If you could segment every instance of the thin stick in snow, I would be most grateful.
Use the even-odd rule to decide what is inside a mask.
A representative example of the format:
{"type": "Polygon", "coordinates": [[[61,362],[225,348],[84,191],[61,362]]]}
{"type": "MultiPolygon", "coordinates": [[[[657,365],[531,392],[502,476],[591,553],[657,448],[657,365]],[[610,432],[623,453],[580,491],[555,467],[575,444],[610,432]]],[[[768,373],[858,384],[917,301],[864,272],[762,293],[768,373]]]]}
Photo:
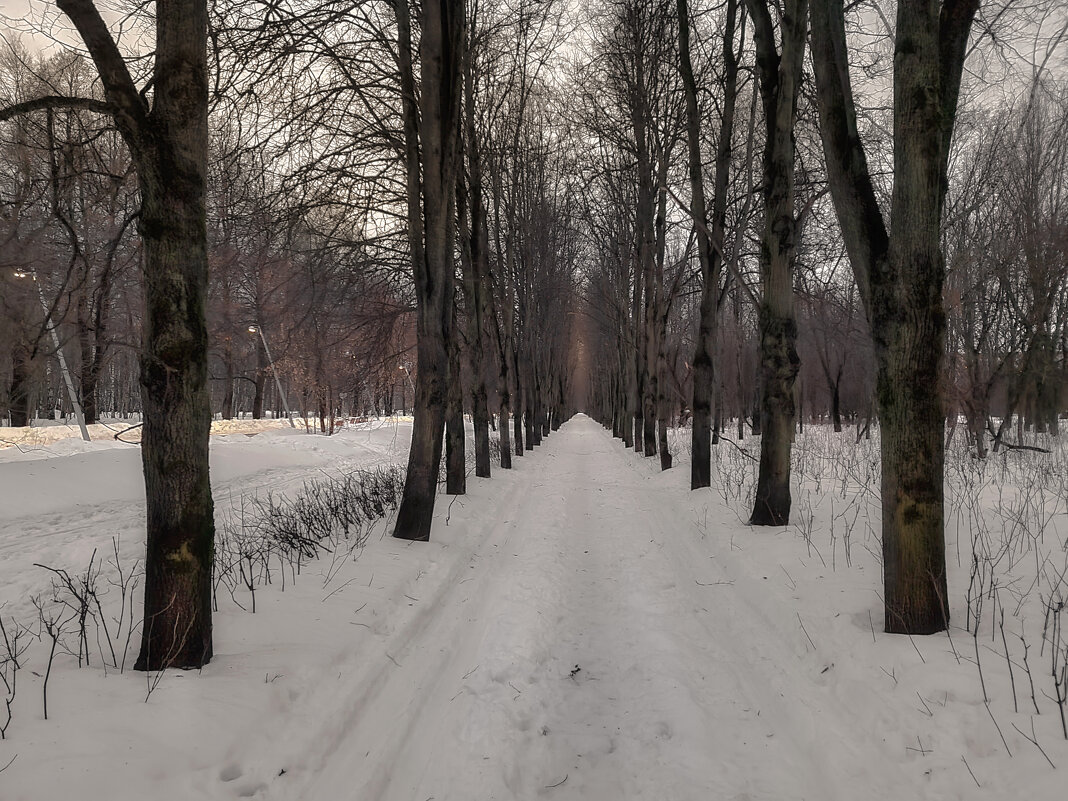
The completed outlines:
{"type": "Polygon", "coordinates": [[[812,639],[805,628],[803,622],[799,613],[796,613],[800,624],[801,628],[809,642],[812,646],[814,651],[818,650],[815,645],[812,639]]]}
{"type": "Polygon", "coordinates": [[[1034,745],[1040,752],[1053,769],[1057,769],[1044,750],[1038,743],[1034,727],[1034,720],[1032,716],[1031,721],[1031,727],[1032,735],[1029,736],[1021,730],[1013,723],[1012,725],[1015,730],[1034,745]]]}

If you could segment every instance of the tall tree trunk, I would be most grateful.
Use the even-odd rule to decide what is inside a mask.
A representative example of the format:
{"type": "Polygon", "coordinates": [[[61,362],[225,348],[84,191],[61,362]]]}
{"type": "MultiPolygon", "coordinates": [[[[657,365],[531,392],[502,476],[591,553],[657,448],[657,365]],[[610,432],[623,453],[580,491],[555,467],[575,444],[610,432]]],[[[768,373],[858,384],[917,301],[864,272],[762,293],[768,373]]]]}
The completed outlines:
{"type": "MultiPolygon", "coordinates": [[[[716,388],[715,355],[718,330],[718,300],[725,226],[726,204],[737,93],[738,61],[733,47],[738,6],[736,0],[728,0],[722,43],[724,67],[722,115],[716,155],[712,220],[710,225],[707,217],[701,149],[700,112],[697,101],[697,89],[691,62],[688,0],[678,0],[680,48],[680,69],[686,100],[687,137],[689,152],[689,175],[691,183],[691,211],[694,221],[702,283],[698,330],[693,361],[693,384],[691,450],[691,490],[711,486],[711,440],[716,432],[711,431],[713,402],[716,388]]],[[[720,415],[719,404],[715,414],[720,415]]]]}
{"type": "Polygon", "coordinates": [[[793,269],[796,252],[797,227],[794,212],[794,127],[807,29],[807,0],[786,0],[780,24],[781,53],[777,51],[771,14],[765,0],[746,0],[754,25],[758,72],[766,126],[763,166],[763,196],[766,214],[760,256],[763,291],[759,310],[762,400],[760,407],[761,452],[754,508],[749,522],[754,525],[787,525],[791,506],[790,483],[790,458],[796,418],[794,383],[800,366],[796,348],[797,329],[793,299],[793,269]]]}
{"type": "Polygon", "coordinates": [[[422,35],[419,49],[421,80],[418,115],[416,109],[408,0],[396,0],[401,68],[408,193],[409,244],[412,254],[417,303],[417,348],[418,370],[415,395],[413,433],[404,490],[394,532],[395,538],[429,541],[444,434],[448,363],[447,342],[453,294],[454,195],[458,169],[458,150],[460,82],[464,33],[464,3],[424,0],[422,7],[422,35]]]}
{"type": "Polygon", "coordinates": [[[891,229],[887,231],[858,133],[849,72],[842,0],[812,0],[812,41],[821,129],[832,197],[873,336],[877,369],[876,386],[881,433],[882,477],[882,526],[885,627],[891,633],[924,634],[944,630],[949,620],[944,539],[944,415],[941,386],[946,321],[942,297],[945,267],[940,248],[941,213],[946,189],[948,156],[968,38],[979,0],[901,0],[898,4],[894,72],[894,183],[891,201],[891,229]]]}
{"type": "Polygon", "coordinates": [[[103,21],[90,0],[58,0],[59,8],[72,20],[95,63],[114,119],[134,158],[142,200],[139,226],[144,246],[145,312],[140,382],[144,419],[141,450],[146,484],[147,524],[143,635],[135,668],[142,670],[203,666],[212,656],[211,587],[214,525],[208,466],[208,438],[211,414],[207,378],[207,331],[204,310],[208,279],[205,192],[207,164],[207,12],[205,0],[174,0],[156,8],[156,46],[152,110],[148,109],[103,21]]]}
{"type": "Polygon", "coordinates": [[[491,476],[488,400],[487,396],[485,358],[486,316],[488,284],[488,243],[487,217],[483,195],[481,155],[478,145],[475,117],[474,57],[472,42],[475,36],[475,21],[473,13],[468,28],[468,43],[465,53],[463,74],[465,101],[464,143],[467,156],[469,189],[464,193],[464,182],[459,180],[460,195],[458,205],[462,244],[463,289],[467,314],[467,348],[472,376],[472,393],[471,400],[475,453],[475,476],[487,478],[491,476]],[[470,205],[470,221],[468,225],[461,205],[470,205]]]}

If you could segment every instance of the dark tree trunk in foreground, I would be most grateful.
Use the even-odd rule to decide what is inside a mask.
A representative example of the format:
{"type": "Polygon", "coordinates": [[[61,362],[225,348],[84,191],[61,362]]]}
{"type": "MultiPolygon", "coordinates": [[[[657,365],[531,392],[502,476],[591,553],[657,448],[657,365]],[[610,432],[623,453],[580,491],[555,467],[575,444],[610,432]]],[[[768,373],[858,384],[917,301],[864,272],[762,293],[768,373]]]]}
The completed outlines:
{"type": "Polygon", "coordinates": [[[199,668],[212,657],[211,589],[214,525],[208,466],[210,407],[207,379],[207,332],[204,311],[208,280],[205,192],[207,160],[207,12],[205,0],[175,0],[157,5],[155,61],[151,110],[134,83],[109,31],[91,0],[58,0],[58,5],[76,27],[93,60],[105,90],[106,108],[130,149],[137,172],[142,204],[139,226],[145,252],[144,273],[145,311],[140,378],[144,416],[141,447],[146,487],[147,535],[143,634],[136,669],[199,668]]]}
{"type": "Polygon", "coordinates": [[[394,531],[395,538],[429,541],[435,501],[444,430],[448,366],[447,342],[453,294],[454,191],[458,168],[459,97],[464,21],[464,4],[427,0],[422,5],[422,34],[420,46],[421,85],[418,114],[416,108],[409,11],[406,0],[394,2],[398,20],[398,52],[401,65],[407,180],[409,235],[417,302],[417,348],[418,370],[415,394],[413,432],[404,490],[394,531]]]}
{"type": "Polygon", "coordinates": [[[750,523],[754,525],[788,525],[791,504],[790,485],[790,460],[796,415],[794,385],[800,364],[796,349],[797,330],[793,298],[793,268],[795,259],[797,227],[794,212],[794,126],[808,22],[806,0],[786,0],[780,22],[781,52],[777,51],[771,14],[764,0],[746,0],[754,26],[758,73],[766,127],[762,176],[765,217],[760,256],[763,291],[759,312],[762,400],[760,407],[761,452],[756,495],[750,523]]]}
{"type": "MultiPolygon", "coordinates": [[[[734,51],[734,37],[738,6],[736,0],[728,0],[722,44],[724,71],[722,117],[716,156],[712,220],[710,225],[707,217],[701,149],[700,113],[697,101],[697,90],[690,57],[689,13],[687,0],[678,0],[681,75],[685,93],[691,191],[691,212],[695,224],[702,284],[699,324],[693,366],[691,490],[711,485],[712,414],[715,389],[714,357],[718,328],[718,299],[725,228],[726,203],[737,92],[738,61],[734,51]]],[[[720,411],[716,404],[717,418],[720,411]]]]}
{"type": "Polygon", "coordinates": [[[925,634],[944,630],[948,623],[944,528],[944,417],[941,382],[945,341],[945,317],[942,295],[945,267],[940,247],[941,212],[947,184],[947,165],[967,42],[979,0],[899,0],[894,65],[894,182],[889,233],[879,208],[859,135],[850,79],[842,0],[812,0],[812,43],[822,135],[832,197],[873,336],[877,366],[876,386],[881,433],[882,479],[881,489],[885,627],[891,633],[925,634]]]}

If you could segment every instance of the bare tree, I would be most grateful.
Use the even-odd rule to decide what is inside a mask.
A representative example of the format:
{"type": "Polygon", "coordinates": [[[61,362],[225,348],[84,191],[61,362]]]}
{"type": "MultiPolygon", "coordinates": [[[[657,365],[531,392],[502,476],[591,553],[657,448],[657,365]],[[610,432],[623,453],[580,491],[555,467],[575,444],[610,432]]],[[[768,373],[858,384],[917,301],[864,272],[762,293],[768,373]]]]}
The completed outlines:
{"type": "Polygon", "coordinates": [[[398,51],[400,62],[407,175],[409,242],[416,288],[418,373],[415,396],[415,419],[404,492],[393,536],[411,540],[428,540],[432,522],[444,430],[454,283],[455,192],[460,165],[461,82],[465,27],[464,4],[427,0],[422,4],[419,55],[421,83],[417,101],[408,0],[394,0],[399,32],[398,51]]]}
{"type": "Polygon", "coordinates": [[[887,632],[921,634],[942,631],[948,624],[943,506],[944,438],[943,393],[940,388],[945,348],[945,313],[942,295],[945,270],[940,238],[942,210],[947,186],[948,160],[967,42],[979,0],[944,0],[940,3],[900,0],[897,15],[894,69],[894,177],[889,230],[876,197],[865,151],[859,135],[849,69],[843,1],[812,0],[812,48],[823,142],[832,197],[875,343],[882,460],[882,527],[885,623],[887,632]]]}
{"type": "Polygon", "coordinates": [[[208,470],[209,398],[207,388],[207,333],[204,310],[208,281],[205,193],[208,135],[207,3],[202,0],[174,0],[156,8],[156,38],[151,105],[135,84],[127,64],[92,0],[58,0],[58,5],[75,26],[95,64],[106,100],[48,95],[3,110],[0,119],[41,108],[83,107],[111,115],[131,154],[137,173],[142,204],[138,226],[145,249],[144,275],[146,312],[140,378],[145,415],[142,442],[147,504],[147,543],[144,628],[136,669],[157,670],[168,667],[200,667],[212,657],[211,570],[214,535],[213,507],[208,470]]]}

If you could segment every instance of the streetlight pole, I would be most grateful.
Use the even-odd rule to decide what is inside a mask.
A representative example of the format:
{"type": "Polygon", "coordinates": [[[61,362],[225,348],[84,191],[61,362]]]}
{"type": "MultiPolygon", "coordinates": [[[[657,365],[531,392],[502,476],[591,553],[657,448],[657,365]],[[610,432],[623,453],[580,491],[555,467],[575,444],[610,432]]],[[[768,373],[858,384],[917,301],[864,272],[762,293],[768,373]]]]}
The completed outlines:
{"type": "Polygon", "coordinates": [[[20,279],[30,277],[36,285],[39,300],[45,315],[45,325],[51,336],[64,381],[83,440],[90,441],[90,436],[85,421],[83,409],[77,396],[61,345],[57,330],[52,321],[49,309],[35,271],[15,270],[14,277],[20,279]]]}
{"type": "Polygon", "coordinates": [[[258,333],[262,342],[271,368],[276,382],[276,386],[286,412],[286,414],[292,428],[296,427],[288,403],[287,399],[282,387],[277,371],[261,326],[255,325],[249,325],[248,331],[255,334],[258,333]]]}

